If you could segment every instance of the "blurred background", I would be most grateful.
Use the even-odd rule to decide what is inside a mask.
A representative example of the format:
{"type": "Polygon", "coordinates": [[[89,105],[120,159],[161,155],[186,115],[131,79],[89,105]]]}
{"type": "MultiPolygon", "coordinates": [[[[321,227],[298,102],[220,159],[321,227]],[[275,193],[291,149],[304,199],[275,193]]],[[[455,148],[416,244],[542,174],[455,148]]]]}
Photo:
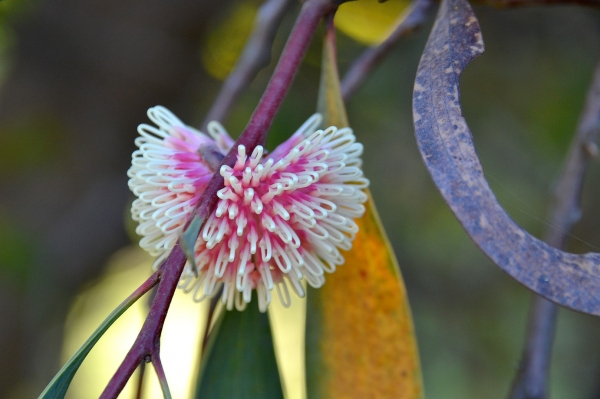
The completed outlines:
{"type": "MultiPolygon", "coordinates": [[[[138,124],[147,122],[146,109],[164,104],[189,125],[199,126],[244,43],[260,2],[252,0],[229,1],[189,0],[164,1],[30,0],[0,1],[0,398],[35,398],[60,367],[110,311],[151,273],[151,261],[139,250],[128,211],[132,198],[126,180],[138,124]]],[[[411,102],[413,80],[432,20],[421,31],[402,41],[348,103],[349,118],[359,139],[365,144],[364,166],[378,208],[401,265],[411,303],[422,360],[426,395],[430,399],[461,399],[504,398],[517,368],[524,339],[530,293],[486,259],[467,237],[439,195],[421,161],[413,136],[411,102]]],[[[487,53],[473,62],[462,77],[462,102],[486,175],[500,201],[517,222],[538,237],[543,233],[552,185],[571,140],[600,51],[600,11],[588,8],[559,6],[501,10],[476,5],[487,53]]],[[[552,366],[552,398],[600,399],[600,320],[561,309],[552,366]]],[[[319,78],[320,43],[316,39],[271,130],[270,148],[293,132],[314,111],[319,78]]],[[[583,200],[584,215],[568,245],[571,252],[600,252],[600,169],[597,161],[590,168],[583,200]]],[[[169,317],[187,322],[186,335],[174,335],[186,345],[175,350],[175,364],[192,376],[204,309],[180,294],[169,317]]],[[[115,327],[115,338],[90,355],[120,361],[136,334],[143,317],[144,301],[115,327]]],[[[234,137],[242,131],[272,72],[273,61],[245,92],[224,124],[234,137]]],[[[341,74],[374,38],[347,28],[362,26],[351,21],[338,38],[341,74]]],[[[113,371],[90,359],[89,372],[73,382],[84,388],[71,397],[96,397],[113,371]]],[[[299,8],[296,3],[285,18],[274,43],[274,59],[278,56],[299,8]]],[[[391,0],[383,6],[369,1],[368,7],[388,7],[394,18],[407,3],[391,0]]],[[[182,373],[170,368],[164,361],[170,379],[182,373]]]]}

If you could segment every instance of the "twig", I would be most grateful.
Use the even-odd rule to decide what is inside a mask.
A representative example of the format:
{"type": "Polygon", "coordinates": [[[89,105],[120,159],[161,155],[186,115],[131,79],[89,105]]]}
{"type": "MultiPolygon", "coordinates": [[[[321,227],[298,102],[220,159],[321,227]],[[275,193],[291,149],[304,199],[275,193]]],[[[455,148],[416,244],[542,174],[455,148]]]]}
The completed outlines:
{"type": "Polygon", "coordinates": [[[250,83],[261,70],[269,65],[271,58],[271,47],[279,26],[286,12],[294,2],[293,0],[268,0],[259,8],[254,25],[254,30],[247,43],[233,71],[226,79],[216,99],[204,120],[201,128],[205,131],[209,122],[214,120],[223,122],[238,96],[250,83]]]}
{"type": "Polygon", "coordinates": [[[164,399],[170,399],[172,398],[165,373],[160,358],[159,350],[157,345],[154,350],[152,357],[152,363],[155,369],[156,374],[160,384],[164,399]]]}
{"type": "Polygon", "coordinates": [[[553,342],[554,338],[557,309],[556,305],[537,295],[532,299],[529,317],[526,341],[520,365],[509,395],[509,399],[545,399],[547,396],[548,376],[553,342]]]}
{"type": "Polygon", "coordinates": [[[176,245],[161,266],[158,272],[160,278],[155,297],[152,303],[149,313],[135,342],[111,380],[100,397],[103,399],[116,398],[123,388],[139,364],[154,353],[154,348],[159,346],[160,336],[166,315],[186,260],[185,256],[179,245],[176,245]]]}
{"type": "MultiPolygon", "coordinates": [[[[563,248],[574,224],[581,218],[581,196],[585,174],[590,158],[597,156],[597,147],[596,142],[600,125],[600,62],[596,68],[592,84],[588,93],[585,107],[580,118],[579,124],[564,166],[554,189],[553,198],[554,199],[550,214],[550,228],[545,234],[544,241],[557,248],[563,248]]],[[[543,399],[547,397],[548,376],[557,309],[555,305],[536,295],[532,302],[525,347],[523,353],[520,367],[514,381],[509,395],[509,399],[543,399]]]]}
{"type": "MultiPolygon", "coordinates": [[[[272,77],[262,97],[247,126],[223,161],[223,164],[233,166],[236,160],[238,145],[245,145],[249,154],[257,145],[264,144],[268,130],[300,64],[321,18],[337,5],[331,0],[307,0],[303,5],[272,77]]],[[[168,309],[186,261],[186,257],[180,245],[177,243],[159,269],[160,281],[157,288],[157,293],[145,322],[135,342],[102,394],[100,399],[116,399],[139,364],[149,356],[157,355],[160,342],[160,337],[168,309]]],[[[205,221],[215,208],[218,200],[217,193],[224,185],[222,175],[215,173],[199,199],[198,205],[189,217],[188,224],[196,216],[205,221]]]]}
{"type": "Polygon", "coordinates": [[[135,399],[142,399],[143,389],[143,384],[145,372],[145,361],[140,364],[139,370],[139,374],[136,388],[136,392],[135,399]]]}
{"type": "MultiPolygon", "coordinates": [[[[367,49],[355,60],[346,73],[342,81],[341,89],[344,100],[347,101],[364,81],[371,71],[378,66],[394,47],[398,41],[421,28],[433,10],[437,2],[434,0],[414,0],[404,19],[397,27],[390,36],[377,46],[367,49]]],[[[475,3],[480,3],[500,8],[504,8],[541,5],[568,5],[575,4],[596,7],[600,7],[600,0],[471,0],[475,3]]]]}
{"type": "Polygon", "coordinates": [[[365,50],[353,63],[343,78],[341,86],[343,98],[347,100],[363,82],[372,70],[379,65],[384,58],[392,49],[398,41],[417,30],[423,25],[437,3],[433,0],[414,0],[409,9],[405,14],[404,19],[390,35],[380,45],[365,50]]]}
{"type": "Polygon", "coordinates": [[[471,2],[493,6],[499,8],[523,7],[530,6],[560,5],[578,5],[594,7],[600,7],[600,0],[474,0],[471,2]]]}

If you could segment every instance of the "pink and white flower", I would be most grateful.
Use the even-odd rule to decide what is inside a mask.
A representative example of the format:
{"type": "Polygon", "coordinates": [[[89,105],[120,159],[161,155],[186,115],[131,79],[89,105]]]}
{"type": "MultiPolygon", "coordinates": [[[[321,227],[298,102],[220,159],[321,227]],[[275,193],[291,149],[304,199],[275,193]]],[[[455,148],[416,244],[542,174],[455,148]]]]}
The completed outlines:
{"type": "MultiPolygon", "coordinates": [[[[276,288],[281,301],[286,307],[291,303],[288,286],[300,297],[306,295],[301,280],[316,288],[324,285],[324,272],[331,273],[345,261],[339,250],[349,250],[358,228],[353,219],[363,216],[368,182],[361,170],[363,148],[349,128],[317,130],[322,118],[317,113],[307,120],[293,136],[267,156],[260,145],[249,155],[242,144],[237,149],[237,163],[232,167],[224,166],[218,171],[225,179],[225,187],[218,192],[219,203],[201,230],[195,245],[195,259],[199,270],[196,278],[190,264],[186,265],[179,287],[192,294],[196,302],[216,294],[222,284],[222,300],[228,309],[242,309],[250,302],[252,291],[257,290],[260,311],[265,311],[271,300],[271,291],[276,288]]],[[[177,241],[185,223],[214,172],[200,153],[201,145],[211,145],[225,155],[234,143],[220,124],[213,122],[208,126],[208,136],[184,124],[164,107],[154,107],[147,112],[157,127],[143,124],[138,127],[139,136],[135,142],[139,149],[133,153],[132,166],[128,172],[130,188],[138,198],[132,204],[132,217],[139,222],[137,233],[143,236],[139,245],[157,258],[155,266],[161,263],[177,241]]]]}

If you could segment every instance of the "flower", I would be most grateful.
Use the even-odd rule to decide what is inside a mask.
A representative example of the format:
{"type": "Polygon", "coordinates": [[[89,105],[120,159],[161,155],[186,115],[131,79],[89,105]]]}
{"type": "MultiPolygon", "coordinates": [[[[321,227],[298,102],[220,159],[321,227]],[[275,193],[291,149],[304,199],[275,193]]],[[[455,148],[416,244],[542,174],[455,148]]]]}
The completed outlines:
{"type": "MultiPolygon", "coordinates": [[[[250,302],[253,289],[257,292],[260,311],[265,311],[271,300],[271,292],[275,287],[283,306],[290,306],[289,286],[301,298],[305,294],[301,279],[317,289],[324,284],[324,272],[331,273],[345,261],[339,250],[349,250],[358,228],[353,219],[363,216],[368,182],[361,170],[363,148],[349,128],[316,130],[322,119],[317,113],[307,120],[294,135],[266,157],[263,147],[257,146],[249,157],[243,144],[237,147],[237,161],[233,167],[223,165],[218,172],[224,177],[225,187],[218,192],[219,202],[201,230],[194,249],[198,275],[193,274],[191,265],[186,265],[179,286],[199,301],[218,292],[223,285],[222,298],[228,309],[242,309],[250,302]]],[[[138,127],[139,136],[135,142],[139,149],[133,153],[132,166],[128,172],[130,188],[138,198],[132,205],[132,217],[139,222],[137,233],[143,236],[139,245],[156,257],[155,267],[160,264],[175,244],[187,220],[213,173],[210,164],[202,155],[201,146],[212,146],[224,155],[234,143],[219,123],[211,122],[208,127],[210,137],[184,124],[164,107],[153,107],[148,112],[148,116],[158,127],[143,124],[138,127]]]]}

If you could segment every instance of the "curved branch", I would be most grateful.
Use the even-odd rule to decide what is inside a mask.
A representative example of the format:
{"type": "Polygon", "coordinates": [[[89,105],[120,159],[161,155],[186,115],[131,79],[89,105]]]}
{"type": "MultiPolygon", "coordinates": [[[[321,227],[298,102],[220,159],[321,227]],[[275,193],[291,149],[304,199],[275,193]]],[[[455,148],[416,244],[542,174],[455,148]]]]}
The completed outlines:
{"type": "Polygon", "coordinates": [[[483,52],[483,42],[478,22],[469,4],[464,0],[444,0],[418,68],[413,97],[413,115],[416,139],[423,159],[438,188],[467,233],[486,255],[498,266],[518,281],[541,296],[558,304],[581,312],[600,315],[600,254],[594,253],[579,255],[561,251],[532,236],[515,223],[497,201],[484,176],[482,167],[476,154],[471,133],[461,112],[458,85],[460,74],[471,60],[483,52]]]}

